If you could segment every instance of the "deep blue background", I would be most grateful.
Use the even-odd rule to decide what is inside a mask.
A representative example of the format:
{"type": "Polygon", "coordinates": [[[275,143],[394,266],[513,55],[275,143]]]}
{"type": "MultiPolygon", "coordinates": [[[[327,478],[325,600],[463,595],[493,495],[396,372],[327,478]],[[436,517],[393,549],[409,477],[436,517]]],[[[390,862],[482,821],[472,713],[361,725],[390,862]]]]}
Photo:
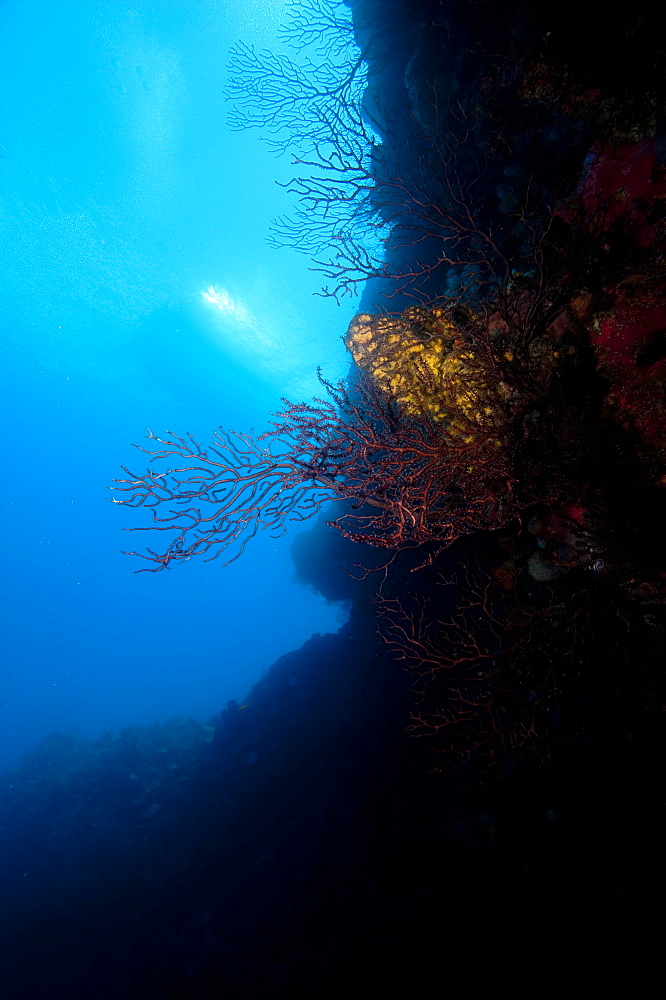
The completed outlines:
{"type": "Polygon", "coordinates": [[[277,656],[299,645],[313,633],[336,630],[346,613],[295,583],[289,539],[256,538],[232,567],[195,560],[170,572],[133,574],[139,564],[119,551],[151,543],[150,534],[124,534],[121,528],[148,523],[147,513],[110,505],[108,486],[124,463],[139,473],[145,464],[130,443],[141,441],[146,428],[194,433],[203,443],[216,426],[261,431],[283,394],[300,401],[316,392],[315,369],[320,363],[329,377],[341,377],[347,365],[341,338],[355,307],[315,297],[320,282],[301,255],[270,249],[264,241],[271,219],[290,208],[288,195],[274,183],[290,178],[289,158],[276,159],[255,133],[228,130],[223,90],[229,48],[238,38],[275,48],[285,4],[263,0],[173,0],[149,3],[14,0],[0,6],[0,303],[2,442],[2,665],[0,677],[0,767],[7,767],[50,730],[76,728],[86,735],[186,714],[204,720],[232,698],[241,699],[277,656]],[[213,286],[228,304],[225,311],[205,301],[201,293],[213,286]]]}

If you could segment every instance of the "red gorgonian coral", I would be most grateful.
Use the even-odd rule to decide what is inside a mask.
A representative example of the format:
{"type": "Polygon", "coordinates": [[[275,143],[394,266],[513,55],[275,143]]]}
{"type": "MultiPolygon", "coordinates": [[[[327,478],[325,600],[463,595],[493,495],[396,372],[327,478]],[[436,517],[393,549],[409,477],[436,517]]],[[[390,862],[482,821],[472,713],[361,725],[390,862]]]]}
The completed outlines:
{"type": "MultiPolygon", "coordinates": [[[[228,564],[240,555],[249,539],[261,529],[282,535],[288,521],[302,521],[316,514],[328,501],[343,501],[344,511],[330,523],[349,539],[396,551],[434,543],[428,560],[464,533],[505,525],[517,512],[508,459],[498,435],[497,415],[471,414],[468,404],[462,407],[452,395],[445,402],[450,418],[434,420],[427,411],[418,416],[408,415],[387,392],[380,390],[372,379],[362,372],[352,387],[320,378],[329,398],[298,404],[285,401],[270,430],[258,437],[217,429],[208,448],[201,447],[191,435],[148,436],[158,447],[139,449],[150,456],[150,468],[138,477],[125,469],[129,478],[117,480],[115,488],[127,495],[115,503],[152,509],[153,522],[146,530],[165,532],[172,538],[162,551],[132,552],[153,564],[145,569],[154,572],[198,554],[212,560],[225,552],[228,564]]],[[[438,388],[447,394],[445,382],[438,388]]]]}

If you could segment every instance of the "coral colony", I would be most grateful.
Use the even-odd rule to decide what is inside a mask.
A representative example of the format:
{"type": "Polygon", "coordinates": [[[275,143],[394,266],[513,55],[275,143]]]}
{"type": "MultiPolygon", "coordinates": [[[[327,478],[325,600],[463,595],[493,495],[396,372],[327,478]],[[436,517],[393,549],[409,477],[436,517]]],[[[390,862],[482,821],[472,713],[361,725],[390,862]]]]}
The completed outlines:
{"type": "MultiPolygon", "coordinates": [[[[291,149],[298,172],[290,186],[298,204],[293,218],[277,220],[272,240],[302,249],[328,282],[322,293],[337,298],[367,290],[345,337],[353,365],[349,379],[334,386],[321,375],[322,399],[285,405],[260,437],[219,429],[205,448],[189,435],[149,436],[149,471],[118,479],[119,503],[152,511],[150,530],[161,544],[138,554],[152,573],[197,555],[232,561],[260,529],[277,533],[326,509],[331,526],[358,544],[362,577],[377,566],[366,553],[382,548],[376,600],[380,636],[410,674],[419,701],[408,730],[431,740],[438,768],[469,759],[483,766],[542,762],[585,727],[585,692],[604,661],[604,684],[621,687],[633,669],[632,698],[648,713],[661,704],[652,633],[664,599],[664,576],[641,526],[660,517],[664,487],[666,282],[663,273],[666,174],[655,147],[655,109],[650,101],[629,108],[603,77],[590,81],[559,62],[556,48],[517,45],[504,57],[480,40],[462,51],[467,71],[458,70],[454,99],[446,71],[410,91],[403,105],[382,106],[372,85],[358,75],[362,57],[346,20],[332,12],[325,26],[328,40],[308,74],[290,72],[289,60],[238,48],[230,92],[237,127],[263,126],[276,145],[291,149]],[[262,94],[247,81],[261,79],[262,94]]],[[[357,31],[357,42],[371,50],[381,42],[370,32],[357,31]]],[[[296,19],[292,36],[303,48],[309,43],[296,19]]]]}

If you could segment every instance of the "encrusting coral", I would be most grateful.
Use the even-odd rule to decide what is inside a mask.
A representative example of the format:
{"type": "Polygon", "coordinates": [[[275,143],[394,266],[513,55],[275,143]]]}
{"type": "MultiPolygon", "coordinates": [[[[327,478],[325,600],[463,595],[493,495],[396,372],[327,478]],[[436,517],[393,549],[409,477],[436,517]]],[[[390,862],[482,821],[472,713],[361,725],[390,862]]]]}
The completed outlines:
{"type": "Polygon", "coordinates": [[[435,422],[446,422],[453,434],[457,431],[464,442],[469,443],[479,434],[491,431],[504,421],[504,409],[500,383],[491,379],[471,345],[456,326],[448,310],[441,307],[427,308],[411,306],[398,315],[378,315],[358,314],[351,322],[344,342],[359,369],[367,373],[380,390],[396,401],[405,416],[427,418],[435,422]]]}

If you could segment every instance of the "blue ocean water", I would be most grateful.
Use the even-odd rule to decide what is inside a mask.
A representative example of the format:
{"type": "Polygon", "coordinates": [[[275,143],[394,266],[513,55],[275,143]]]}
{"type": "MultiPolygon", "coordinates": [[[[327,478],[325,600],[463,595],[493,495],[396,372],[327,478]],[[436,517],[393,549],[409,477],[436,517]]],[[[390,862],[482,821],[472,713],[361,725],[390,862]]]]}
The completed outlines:
{"type": "Polygon", "coordinates": [[[224,92],[228,51],[236,39],[276,49],[285,5],[277,0],[177,0],[140,3],[12,0],[0,7],[0,323],[4,554],[2,578],[2,669],[0,683],[0,769],[6,769],[52,730],[78,729],[86,737],[184,715],[203,721],[232,699],[240,700],[274,660],[318,632],[336,631],[346,612],[295,581],[289,538],[256,537],[232,566],[195,560],[162,574],[133,573],[141,565],[120,550],[151,544],[149,534],[125,534],[123,529],[148,523],[148,514],[111,505],[108,487],[123,464],[140,473],[146,461],[133,447],[147,430],[192,432],[203,444],[216,427],[261,431],[282,396],[307,400],[315,390],[318,364],[331,379],[343,376],[348,363],[340,338],[355,308],[315,296],[320,280],[296,251],[271,249],[265,239],[272,219],[289,208],[289,196],[277,184],[291,178],[289,157],[276,158],[255,132],[229,130],[224,92]]]}

